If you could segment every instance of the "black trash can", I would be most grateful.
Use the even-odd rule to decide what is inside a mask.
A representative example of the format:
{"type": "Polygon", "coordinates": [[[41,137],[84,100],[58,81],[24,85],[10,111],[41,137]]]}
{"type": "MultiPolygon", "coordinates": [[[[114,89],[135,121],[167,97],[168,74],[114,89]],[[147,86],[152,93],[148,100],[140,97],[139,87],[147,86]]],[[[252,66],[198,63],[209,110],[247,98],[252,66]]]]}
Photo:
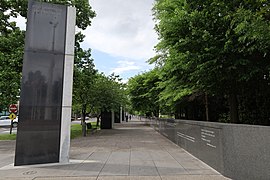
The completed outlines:
{"type": "Polygon", "coordinates": [[[87,129],[92,129],[92,127],[91,123],[86,123],[87,129]]]}

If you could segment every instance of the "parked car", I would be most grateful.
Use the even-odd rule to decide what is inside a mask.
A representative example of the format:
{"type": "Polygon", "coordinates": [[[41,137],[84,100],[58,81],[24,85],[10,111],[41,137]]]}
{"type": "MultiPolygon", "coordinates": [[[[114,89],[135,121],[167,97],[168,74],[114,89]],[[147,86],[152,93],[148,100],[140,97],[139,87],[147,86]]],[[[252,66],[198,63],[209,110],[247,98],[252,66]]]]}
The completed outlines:
{"type": "MultiPolygon", "coordinates": [[[[85,118],[85,120],[89,120],[90,119],[87,115],[85,118]]],[[[82,120],[82,117],[79,117],[76,119],[81,120],[82,120]]]]}
{"type": "MultiPolygon", "coordinates": [[[[1,116],[0,119],[0,126],[10,126],[11,124],[11,118],[10,120],[9,116],[1,116]]],[[[12,125],[12,127],[17,127],[18,123],[18,117],[17,117],[13,120],[12,125]]]]}

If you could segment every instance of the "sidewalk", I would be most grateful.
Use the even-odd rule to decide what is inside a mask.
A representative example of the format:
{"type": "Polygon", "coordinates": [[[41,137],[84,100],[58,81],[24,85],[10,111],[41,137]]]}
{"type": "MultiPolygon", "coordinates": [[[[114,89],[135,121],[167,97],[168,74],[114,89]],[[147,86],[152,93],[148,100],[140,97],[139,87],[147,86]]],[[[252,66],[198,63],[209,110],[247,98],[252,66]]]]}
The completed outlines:
{"type": "Polygon", "coordinates": [[[219,180],[226,179],[217,172],[159,134],[138,120],[134,119],[130,122],[126,122],[121,124],[115,124],[114,129],[110,130],[102,130],[92,135],[75,139],[71,141],[70,159],[70,164],[54,164],[38,165],[15,167],[13,166],[15,146],[15,141],[0,141],[0,179],[47,180],[61,179],[74,180],[123,180],[127,179],[132,180],[174,180],[178,179],[189,180],[219,180]]]}

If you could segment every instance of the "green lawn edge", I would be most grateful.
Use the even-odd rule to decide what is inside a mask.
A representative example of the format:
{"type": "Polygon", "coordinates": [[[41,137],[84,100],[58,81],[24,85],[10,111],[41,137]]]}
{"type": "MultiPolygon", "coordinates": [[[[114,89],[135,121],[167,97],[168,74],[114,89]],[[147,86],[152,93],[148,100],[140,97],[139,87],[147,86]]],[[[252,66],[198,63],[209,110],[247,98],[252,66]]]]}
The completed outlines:
{"type": "MultiPolygon", "coordinates": [[[[78,138],[76,137],[81,137],[82,135],[82,126],[79,124],[72,124],[71,127],[71,139],[78,138]]],[[[14,134],[0,134],[0,140],[16,140],[16,134],[12,133],[14,134]]],[[[96,128],[96,122],[91,122],[93,128],[96,128]]]]}
{"type": "Polygon", "coordinates": [[[1,134],[0,136],[0,140],[16,140],[16,134],[1,134]]]}

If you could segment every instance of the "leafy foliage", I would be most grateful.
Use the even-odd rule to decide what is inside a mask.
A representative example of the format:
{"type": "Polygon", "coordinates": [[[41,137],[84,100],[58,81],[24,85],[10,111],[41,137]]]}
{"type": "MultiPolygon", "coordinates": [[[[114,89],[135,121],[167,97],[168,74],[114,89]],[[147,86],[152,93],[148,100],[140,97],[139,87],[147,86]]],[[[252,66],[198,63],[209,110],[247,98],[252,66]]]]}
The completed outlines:
{"type": "Polygon", "coordinates": [[[132,110],[140,112],[143,115],[151,116],[155,115],[154,116],[158,117],[159,113],[160,106],[159,105],[159,96],[158,96],[160,91],[158,87],[159,80],[159,76],[158,75],[159,70],[156,68],[151,71],[138,75],[132,78],[128,81],[128,90],[129,98],[131,102],[132,106],[132,110]]]}
{"type": "Polygon", "coordinates": [[[22,65],[23,48],[24,38],[24,33],[14,26],[14,24],[10,24],[13,30],[9,29],[4,29],[0,34],[0,60],[1,64],[0,69],[0,110],[7,108],[10,103],[16,103],[19,94],[22,65]]]}
{"type": "Polygon", "coordinates": [[[73,94],[73,101],[75,105],[74,107],[77,107],[77,111],[78,110],[82,112],[84,118],[89,110],[89,106],[90,104],[94,104],[95,100],[94,97],[95,99],[94,91],[95,93],[94,85],[97,72],[94,68],[93,60],[91,57],[91,53],[90,48],[89,50],[83,51],[77,51],[77,58],[80,58],[77,64],[75,64],[74,73],[73,94]]]}
{"type": "Polygon", "coordinates": [[[124,85],[120,81],[119,76],[113,74],[107,77],[102,73],[98,73],[98,71],[94,69],[93,59],[91,57],[91,52],[92,51],[89,50],[80,52],[80,59],[79,63],[75,65],[74,74],[74,88],[73,86],[74,91],[73,96],[74,107],[81,110],[81,114],[83,115],[83,119],[88,113],[99,114],[103,110],[117,110],[120,106],[125,104],[126,100],[124,89],[124,85]]]}
{"type": "Polygon", "coordinates": [[[126,97],[125,89],[125,85],[121,83],[121,79],[118,75],[112,74],[111,75],[107,77],[102,73],[97,77],[96,82],[96,88],[97,90],[95,96],[98,98],[96,102],[96,106],[99,107],[100,111],[107,110],[115,110],[115,111],[119,110],[119,107],[125,105],[127,100],[126,97]]]}
{"type": "MultiPolygon", "coordinates": [[[[238,122],[238,109],[246,112],[251,109],[247,107],[247,102],[252,101],[260,102],[264,105],[264,109],[270,105],[268,100],[264,100],[260,97],[269,98],[269,72],[270,66],[269,62],[270,40],[270,5],[269,1],[263,0],[256,0],[252,1],[246,0],[238,0],[234,1],[222,0],[157,0],[154,6],[153,11],[156,21],[156,30],[159,36],[160,41],[156,46],[158,55],[150,60],[151,63],[155,63],[160,66],[161,71],[160,76],[161,80],[160,87],[162,91],[160,95],[162,99],[172,106],[185,99],[185,97],[197,92],[204,92],[211,95],[226,97],[230,107],[230,118],[231,122],[238,122]],[[249,91],[251,88],[257,95],[255,99],[252,95],[244,92],[249,91]]],[[[257,111],[251,114],[262,113],[261,108],[257,106],[257,111]]],[[[241,122],[247,122],[243,118],[241,122]]],[[[263,124],[268,123],[265,120],[263,124]]]]}

